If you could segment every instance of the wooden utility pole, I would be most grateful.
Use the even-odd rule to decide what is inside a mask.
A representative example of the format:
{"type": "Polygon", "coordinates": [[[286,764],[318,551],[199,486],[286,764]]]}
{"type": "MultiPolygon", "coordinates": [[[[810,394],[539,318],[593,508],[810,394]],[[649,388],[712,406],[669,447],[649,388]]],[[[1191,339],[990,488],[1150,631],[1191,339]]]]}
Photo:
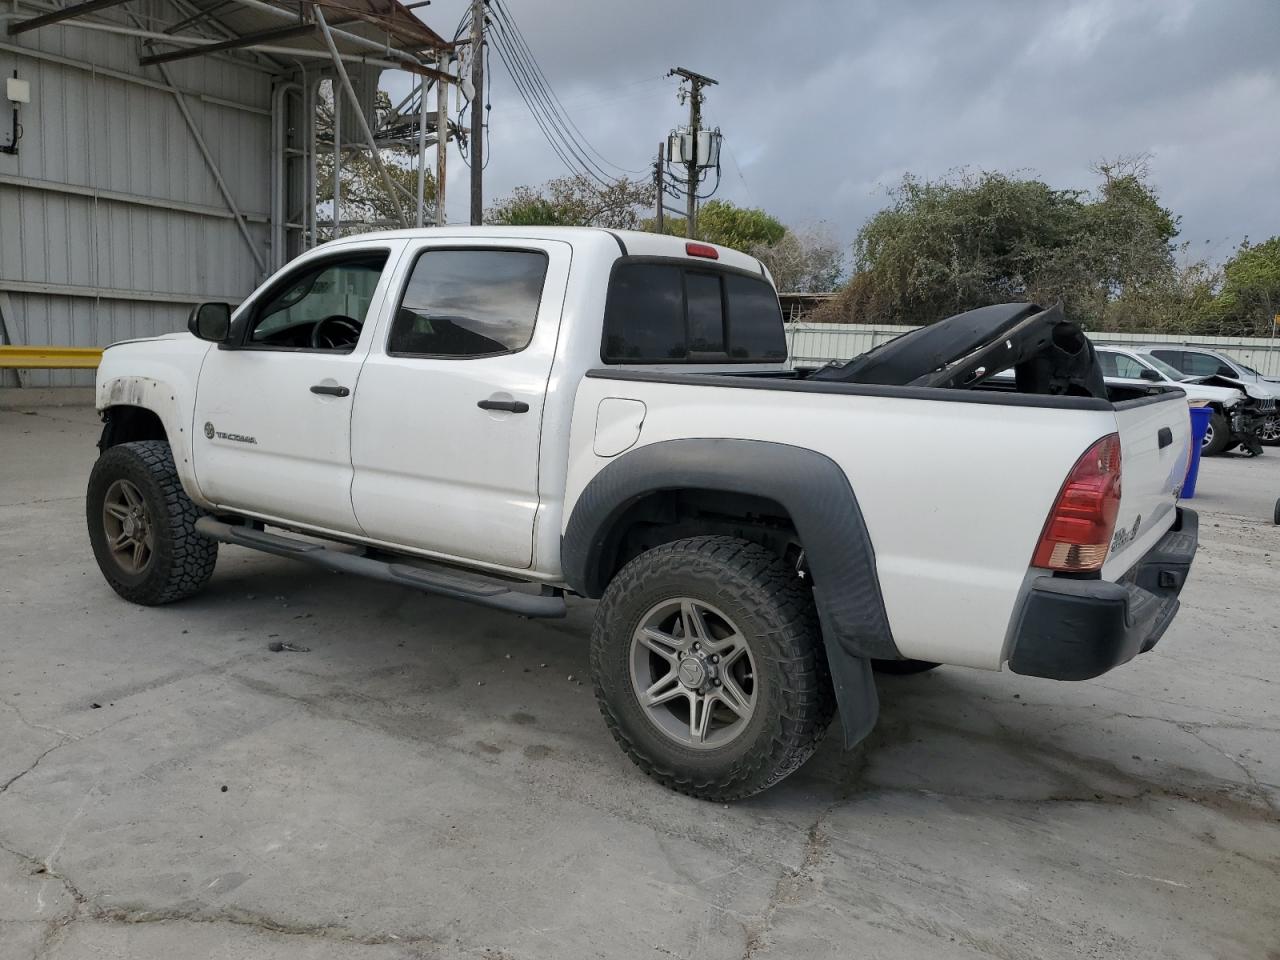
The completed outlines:
{"type": "Polygon", "coordinates": [[[664,143],[660,141],[658,148],[657,159],[655,167],[656,213],[656,221],[657,233],[664,234],[664,225],[664,143]]]}
{"type": "Polygon", "coordinates": [[[438,77],[436,88],[437,97],[436,108],[436,131],[437,135],[436,168],[436,211],[435,222],[437,226],[444,226],[446,222],[445,204],[446,198],[446,170],[448,131],[448,107],[449,85],[442,77],[438,77]]]}
{"type": "Polygon", "coordinates": [[[470,126],[470,221],[472,225],[481,225],[483,218],[483,190],[482,186],[483,152],[484,92],[483,59],[485,14],[485,0],[472,0],[471,49],[471,74],[472,92],[470,126]]]}
{"type": "Polygon", "coordinates": [[[677,75],[689,82],[690,88],[688,96],[690,113],[689,126],[691,148],[684,158],[687,174],[687,199],[686,234],[688,238],[694,239],[696,228],[697,194],[699,178],[698,136],[701,125],[702,87],[708,85],[717,85],[718,81],[678,66],[669,71],[668,76],[677,75]]]}

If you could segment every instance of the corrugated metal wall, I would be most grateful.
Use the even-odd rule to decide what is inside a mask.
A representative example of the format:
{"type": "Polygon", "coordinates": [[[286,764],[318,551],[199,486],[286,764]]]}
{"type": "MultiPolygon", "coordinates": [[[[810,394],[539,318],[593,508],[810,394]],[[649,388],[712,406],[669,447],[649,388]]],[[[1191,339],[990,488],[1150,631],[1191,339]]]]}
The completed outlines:
{"type": "MultiPolygon", "coordinates": [[[[158,69],[138,67],[140,40],[56,25],[11,37],[0,34],[0,75],[30,80],[32,101],[21,109],[23,132],[18,156],[0,155],[0,292],[9,294],[5,325],[12,342],[91,346],[183,328],[190,303],[203,299],[241,299],[263,278],[258,263],[230,212],[213,175],[158,69]]],[[[230,192],[247,219],[253,245],[266,262],[270,200],[270,75],[205,56],[170,64],[172,83],[188,92],[184,99],[230,192]]],[[[27,383],[35,386],[92,384],[91,371],[31,372],[27,383]]]]}

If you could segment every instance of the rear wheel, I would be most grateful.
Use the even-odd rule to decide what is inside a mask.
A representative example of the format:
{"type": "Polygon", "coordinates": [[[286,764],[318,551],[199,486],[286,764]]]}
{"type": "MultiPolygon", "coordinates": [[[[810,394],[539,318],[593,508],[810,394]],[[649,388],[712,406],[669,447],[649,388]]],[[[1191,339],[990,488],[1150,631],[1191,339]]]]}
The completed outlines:
{"type": "Polygon", "coordinates": [[[1201,450],[1201,456],[1211,456],[1216,455],[1224,451],[1230,443],[1230,427],[1226,417],[1221,413],[1214,411],[1202,441],[1201,450]]]}
{"type": "Polygon", "coordinates": [[[217,543],[195,532],[194,525],[201,513],[182,488],[168,443],[162,441],[136,441],[110,447],[98,458],[91,473],[86,500],[86,515],[90,541],[99,566],[106,580],[121,597],[142,605],[159,605],[182,599],[200,590],[211,577],[217,558],[217,543]]]}
{"type": "Polygon", "coordinates": [[[830,723],[834,710],[834,696],[810,591],[785,562],[759,546],[730,537],[698,537],[656,547],[631,561],[613,578],[596,613],[591,643],[591,668],[598,702],[614,737],[631,759],[652,778],[675,790],[707,800],[728,801],[753,795],[788,775],[811,755],[830,723]]]}

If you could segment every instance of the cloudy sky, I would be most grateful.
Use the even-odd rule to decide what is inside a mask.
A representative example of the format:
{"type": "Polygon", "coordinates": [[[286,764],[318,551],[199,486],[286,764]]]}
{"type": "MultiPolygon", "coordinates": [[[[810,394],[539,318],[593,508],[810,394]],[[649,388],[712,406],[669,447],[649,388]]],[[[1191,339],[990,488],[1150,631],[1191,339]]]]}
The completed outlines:
{"type": "MultiPolygon", "coordinates": [[[[1182,216],[1182,235],[1198,254],[1221,260],[1245,234],[1257,240],[1280,232],[1280,2],[1276,0],[791,0],[785,3],[756,0],[504,0],[572,119],[599,153],[622,169],[647,170],[662,136],[687,116],[665,71],[679,64],[720,80],[708,92],[705,120],[725,133],[721,196],[737,203],[763,207],[791,225],[825,222],[841,241],[850,241],[863,221],[885,204],[886,188],[907,172],[934,178],[960,166],[1031,172],[1058,187],[1090,187],[1096,180],[1089,167],[1103,157],[1149,152],[1152,176],[1166,204],[1182,216]]],[[[486,203],[521,183],[537,183],[565,172],[495,54],[493,64],[491,159],[486,172],[486,203]]],[[[417,12],[437,31],[451,37],[466,0],[438,0],[417,12]]],[[[448,214],[456,221],[467,218],[465,168],[455,160],[450,167],[448,214]]]]}

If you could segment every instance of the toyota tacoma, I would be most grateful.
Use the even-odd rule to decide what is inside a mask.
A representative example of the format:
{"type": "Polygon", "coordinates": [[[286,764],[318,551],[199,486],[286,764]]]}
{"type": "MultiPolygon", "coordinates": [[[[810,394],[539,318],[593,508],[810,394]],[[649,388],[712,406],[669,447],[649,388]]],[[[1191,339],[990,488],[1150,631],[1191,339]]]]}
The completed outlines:
{"type": "Polygon", "coordinates": [[[236,308],[212,302],[194,307],[187,332],[110,346],[97,373],[96,400],[105,424],[86,493],[89,539],[106,580],[125,600],[152,606],[186,598],[208,583],[224,542],[533,617],[563,616],[566,594],[598,600],[590,644],[591,675],[603,716],[621,748],[654,780],[701,798],[730,801],[766,789],[805,762],[836,715],[848,746],[868,734],[879,712],[872,667],[909,672],[942,663],[1063,680],[1090,679],[1152,648],[1173,618],[1197,543],[1196,513],[1177,504],[1190,453],[1186,396],[1178,387],[1107,388],[1090,344],[1056,307],[1004,303],[958,315],[900,337],[853,361],[806,372],[790,368],[777,292],[759,260],[727,248],[651,234],[582,228],[441,228],[346,237],[297,257],[236,308]]]}

